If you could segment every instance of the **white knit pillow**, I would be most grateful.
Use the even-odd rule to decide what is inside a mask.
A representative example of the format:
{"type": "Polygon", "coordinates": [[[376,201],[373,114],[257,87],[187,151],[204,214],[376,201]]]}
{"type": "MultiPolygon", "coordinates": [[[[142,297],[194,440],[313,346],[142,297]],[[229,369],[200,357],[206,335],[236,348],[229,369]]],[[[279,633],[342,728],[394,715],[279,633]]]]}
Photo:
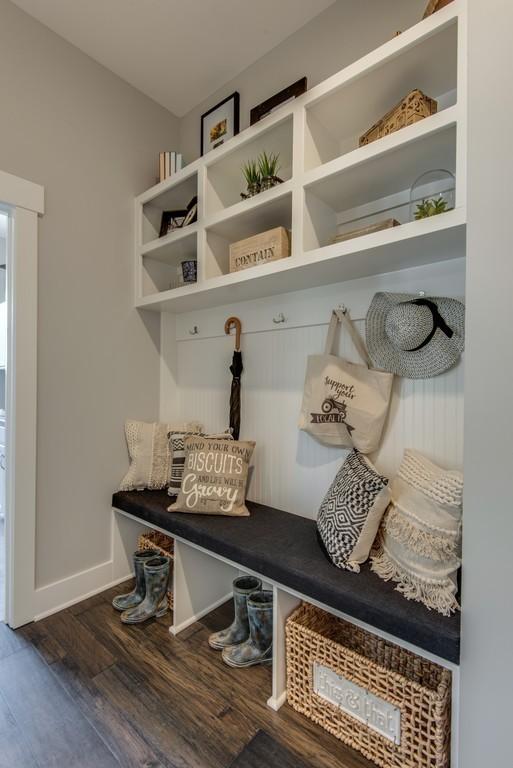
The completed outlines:
{"type": "Polygon", "coordinates": [[[376,544],[371,555],[371,568],[383,579],[397,582],[397,589],[407,598],[424,603],[428,608],[436,610],[445,615],[449,615],[460,607],[456,598],[457,588],[457,572],[460,565],[463,476],[459,471],[441,469],[415,450],[406,450],[398,474],[391,484],[392,501],[384,517],[376,544]]]}
{"type": "Polygon", "coordinates": [[[120,484],[119,490],[124,491],[149,489],[156,490],[167,487],[171,478],[172,455],[167,434],[171,431],[180,430],[195,434],[201,431],[201,425],[195,422],[178,424],[158,423],[150,423],[128,420],[124,426],[130,460],[130,468],[120,484]]]}

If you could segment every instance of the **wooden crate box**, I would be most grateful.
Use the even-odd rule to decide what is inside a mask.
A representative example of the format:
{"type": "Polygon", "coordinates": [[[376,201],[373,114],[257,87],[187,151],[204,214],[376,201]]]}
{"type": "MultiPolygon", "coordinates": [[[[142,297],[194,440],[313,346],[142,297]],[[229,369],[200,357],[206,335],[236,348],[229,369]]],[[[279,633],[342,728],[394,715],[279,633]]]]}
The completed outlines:
{"type": "Polygon", "coordinates": [[[402,128],[413,124],[431,115],[436,114],[438,106],[436,100],[430,98],[418,89],[412,91],[382,118],[360,137],[359,145],[363,146],[392,133],[402,128]]]}
{"type": "Polygon", "coordinates": [[[290,256],[291,249],[289,231],[283,227],[278,227],[236,242],[230,245],[230,273],[290,256]]]}

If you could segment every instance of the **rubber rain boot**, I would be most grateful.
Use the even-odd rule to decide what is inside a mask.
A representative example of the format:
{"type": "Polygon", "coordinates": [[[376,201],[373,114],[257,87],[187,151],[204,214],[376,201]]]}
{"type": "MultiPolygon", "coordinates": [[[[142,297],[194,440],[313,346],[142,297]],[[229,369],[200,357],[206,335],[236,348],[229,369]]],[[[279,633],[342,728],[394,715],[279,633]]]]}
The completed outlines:
{"type": "Polygon", "coordinates": [[[144,563],[144,572],[146,588],[145,598],[140,604],[132,609],[126,611],[121,614],[121,621],[126,624],[134,624],[141,623],[151,618],[164,616],[168,609],[167,595],[170,571],[171,558],[161,555],[157,555],[144,563]]]}
{"type": "Polygon", "coordinates": [[[224,662],[232,667],[242,668],[272,662],[273,612],[273,595],[271,591],[264,590],[252,593],[247,600],[250,636],[244,643],[224,649],[222,656],[224,662]]]}
{"type": "Polygon", "coordinates": [[[247,598],[251,593],[261,589],[262,585],[260,580],[251,576],[243,576],[234,580],[233,585],[233,589],[234,607],[235,615],[233,623],[226,629],[213,633],[208,640],[210,647],[216,650],[222,650],[227,647],[244,642],[249,636],[249,628],[247,602],[247,598]]]}
{"type": "Polygon", "coordinates": [[[141,603],[144,599],[146,590],[145,586],[144,567],[144,563],[158,555],[157,550],[137,550],[133,556],[135,579],[135,585],[133,590],[128,593],[114,597],[112,604],[115,609],[119,611],[124,611],[135,607],[141,603]]]}

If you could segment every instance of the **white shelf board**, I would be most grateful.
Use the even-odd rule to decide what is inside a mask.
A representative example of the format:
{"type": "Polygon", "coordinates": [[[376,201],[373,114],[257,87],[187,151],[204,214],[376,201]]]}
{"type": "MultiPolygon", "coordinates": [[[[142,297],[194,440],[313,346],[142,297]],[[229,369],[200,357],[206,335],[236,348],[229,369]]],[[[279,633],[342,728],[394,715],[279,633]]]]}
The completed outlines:
{"type": "Polygon", "coordinates": [[[271,189],[258,194],[248,200],[244,200],[216,214],[206,218],[204,224],[206,231],[211,231],[234,242],[239,239],[261,232],[276,226],[282,226],[291,227],[291,209],[292,181],[290,180],[271,189]]]}
{"type": "Polygon", "coordinates": [[[192,187],[196,180],[190,178],[194,177],[202,166],[203,158],[199,158],[192,163],[186,166],[167,179],[151,187],[136,197],[136,203],[143,205],[150,203],[158,199],[158,207],[162,207],[160,202],[163,202],[163,207],[172,208],[175,198],[173,190],[177,187],[181,186],[186,183],[192,187]]]}
{"type": "MultiPolygon", "coordinates": [[[[436,139],[432,138],[437,134],[445,131],[449,128],[456,125],[459,115],[459,109],[456,104],[442,111],[366,145],[357,148],[311,170],[305,172],[302,182],[306,188],[324,180],[350,170],[366,163],[371,163],[382,156],[393,153],[421,141],[433,141],[432,148],[434,148],[436,139]]],[[[415,152],[419,151],[418,146],[414,146],[415,152]]],[[[427,145],[428,150],[431,145],[427,145]]]]}
{"type": "Polygon", "coordinates": [[[138,249],[140,256],[143,256],[167,263],[178,254],[182,257],[189,256],[193,249],[195,252],[199,224],[197,222],[184,228],[180,228],[161,238],[149,242],[138,249]]]}
{"type": "Polygon", "coordinates": [[[225,152],[220,154],[214,149],[208,158],[207,165],[209,174],[222,170],[223,174],[240,179],[241,186],[243,184],[242,165],[247,159],[256,158],[261,151],[273,152],[279,155],[281,167],[287,167],[292,164],[292,113],[287,113],[284,117],[269,123],[255,126],[255,130],[251,127],[240,134],[245,140],[235,141],[236,137],[227,143],[225,152]]]}
{"type": "Polygon", "coordinates": [[[234,273],[213,278],[204,282],[140,299],[137,304],[138,308],[177,313],[218,306],[240,301],[259,298],[398,270],[465,256],[465,233],[466,216],[465,209],[460,208],[439,216],[416,222],[411,222],[400,227],[371,234],[352,240],[311,251],[307,254],[294,254],[289,258],[234,273]]]}
{"type": "Polygon", "coordinates": [[[338,88],[343,87],[384,66],[388,63],[413,51],[427,40],[443,32],[447,28],[453,26],[462,10],[462,0],[454,0],[449,5],[416,24],[315,86],[306,93],[303,98],[303,106],[308,110],[321,104],[325,97],[335,93],[338,88]]]}
{"type": "Polygon", "coordinates": [[[457,108],[453,107],[345,155],[305,175],[304,182],[305,189],[312,193],[336,211],[354,208],[374,200],[383,198],[402,190],[407,190],[421,174],[434,168],[443,168],[455,172],[456,150],[456,126],[457,108]]]}
{"type": "Polygon", "coordinates": [[[389,44],[373,52],[367,61],[363,60],[354,65],[354,73],[351,78],[351,66],[341,75],[339,86],[331,89],[322,97],[307,105],[307,115],[312,116],[334,136],[345,137],[360,135],[391,109],[414,88],[419,89],[434,99],[457,88],[457,22],[452,14],[447,24],[435,27],[436,32],[419,37],[419,25],[399,36],[398,40],[412,38],[412,45],[401,46],[396,49],[389,44]],[[388,46],[390,55],[384,59],[382,55],[388,46]],[[376,66],[364,67],[374,60],[376,66]]]}

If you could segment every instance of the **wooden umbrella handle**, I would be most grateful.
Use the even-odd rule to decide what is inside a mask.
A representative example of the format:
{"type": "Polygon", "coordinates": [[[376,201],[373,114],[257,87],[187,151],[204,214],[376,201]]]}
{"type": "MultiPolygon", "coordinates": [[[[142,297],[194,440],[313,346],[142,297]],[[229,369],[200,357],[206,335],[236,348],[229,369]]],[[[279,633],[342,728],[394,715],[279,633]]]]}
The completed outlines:
{"type": "Polygon", "coordinates": [[[232,316],[226,320],[224,328],[226,334],[230,334],[231,328],[235,326],[236,332],[235,339],[235,348],[238,352],[240,349],[241,326],[241,322],[238,317],[232,316]]]}

